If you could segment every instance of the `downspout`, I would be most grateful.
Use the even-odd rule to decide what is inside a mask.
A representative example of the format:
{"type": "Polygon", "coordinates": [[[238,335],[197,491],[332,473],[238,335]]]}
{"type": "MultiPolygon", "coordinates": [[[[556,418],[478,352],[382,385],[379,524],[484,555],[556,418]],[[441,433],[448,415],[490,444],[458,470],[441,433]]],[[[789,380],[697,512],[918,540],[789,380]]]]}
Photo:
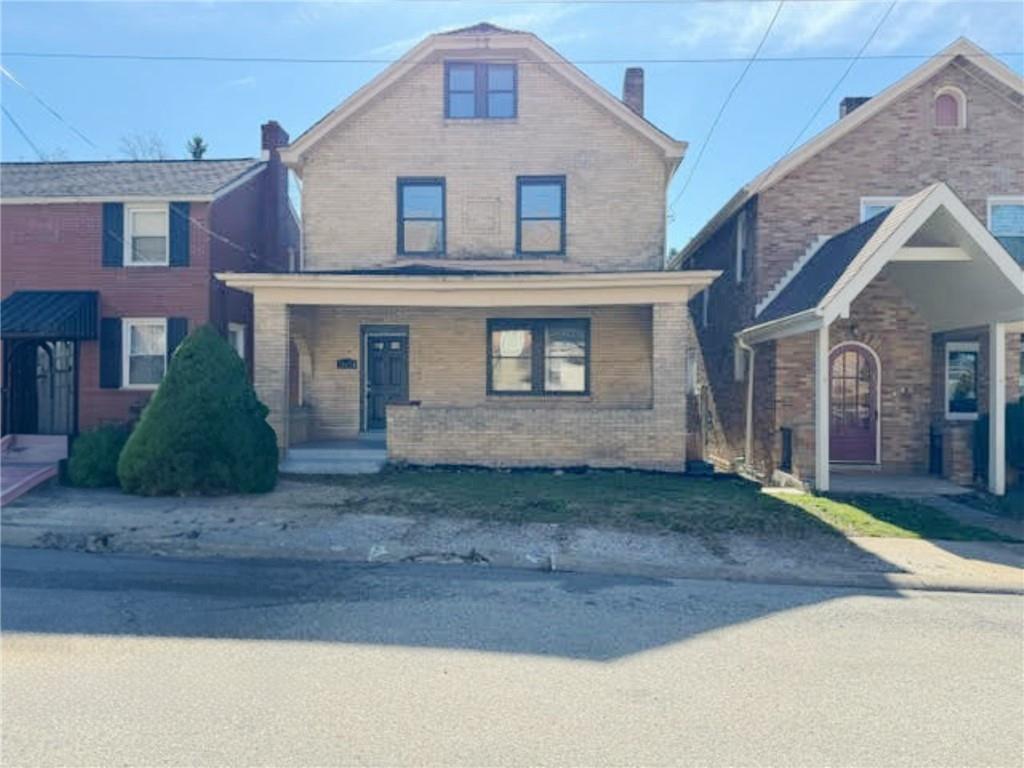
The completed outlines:
{"type": "Polygon", "coordinates": [[[747,387],[745,413],[745,427],[744,462],[749,472],[751,467],[753,447],[753,406],[755,349],[746,342],[741,335],[736,335],[737,342],[741,349],[747,353],[747,387]]]}

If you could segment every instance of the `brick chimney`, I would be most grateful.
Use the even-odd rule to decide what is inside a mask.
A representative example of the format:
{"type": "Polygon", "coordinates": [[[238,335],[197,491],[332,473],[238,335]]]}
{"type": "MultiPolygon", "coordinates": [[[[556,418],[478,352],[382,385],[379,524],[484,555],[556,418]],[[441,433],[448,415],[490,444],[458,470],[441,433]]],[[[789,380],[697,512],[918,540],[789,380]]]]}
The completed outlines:
{"type": "Polygon", "coordinates": [[[849,114],[870,100],[871,97],[846,97],[841,100],[839,107],[839,118],[841,119],[849,114]]]}
{"type": "Polygon", "coordinates": [[[638,67],[630,67],[625,70],[623,85],[622,101],[637,114],[642,117],[644,113],[644,72],[642,68],[638,67]]]}
{"type": "Polygon", "coordinates": [[[288,193],[288,170],[281,161],[279,150],[289,144],[289,135],[277,121],[271,120],[261,126],[261,159],[268,164],[264,173],[262,230],[263,246],[261,254],[264,267],[273,271],[290,271],[292,258],[289,250],[296,238],[289,208],[288,193]]]}

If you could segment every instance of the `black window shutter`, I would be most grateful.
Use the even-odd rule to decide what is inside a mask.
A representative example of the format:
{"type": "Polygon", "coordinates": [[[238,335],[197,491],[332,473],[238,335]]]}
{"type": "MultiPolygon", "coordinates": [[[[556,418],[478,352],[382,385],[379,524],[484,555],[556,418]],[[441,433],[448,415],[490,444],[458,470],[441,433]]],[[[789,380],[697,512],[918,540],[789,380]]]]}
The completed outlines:
{"type": "Polygon", "coordinates": [[[169,360],[176,349],[188,334],[188,318],[176,317],[167,318],[167,356],[169,360]]]}
{"type": "Polygon", "coordinates": [[[124,206],[120,203],[104,203],[103,207],[102,222],[103,229],[102,236],[102,267],[122,267],[124,259],[124,206]]]}
{"type": "Polygon", "coordinates": [[[101,319],[100,336],[100,387],[106,389],[117,388],[121,387],[122,363],[122,326],[120,318],[106,318],[101,319]]]}
{"type": "Polygon", "coordinates": [[[186,202],[171,202],[169,208],[169,218],[170,248],[169,261],[170,267],[183,267],[189,265],[190,251],[190,204],[186,202]]]}

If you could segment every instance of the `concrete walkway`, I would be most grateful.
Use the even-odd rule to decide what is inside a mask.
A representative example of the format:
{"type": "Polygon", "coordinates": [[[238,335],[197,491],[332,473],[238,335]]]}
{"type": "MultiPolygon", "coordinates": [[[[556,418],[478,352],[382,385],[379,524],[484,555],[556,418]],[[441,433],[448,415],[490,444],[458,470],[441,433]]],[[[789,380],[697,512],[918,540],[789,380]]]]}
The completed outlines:
{"type": "Polygon", "coordinates": [[[833,468],[830,480],[830,492],[836,494],[876,494],[906,498],[917,498],[958,495],[972,493],[971,489],[951,482],[943,478],[930,475],[891,474],[867,470],[860,471],[840,470],[833,468]]]}
{"type": "Polygon", "coordinates": [[[3,541],[5,545],[96,552],[126,552],[162,555],[326,559],[366,562],[435,562],[668,577],[890,589],[952,590],[1024,594],[1024,544],[929,542],[906,539],[868,539],[826,535],[798,538],[729,535],[704,538],[672,533],[641,533],[574,525],[498,523],[438,516],[406,517],[350,513],[338,508],[336,490],[333,486],[285,481],[271,495],[210,498],[137,498],[114,491],[86,491],[59,487],[40,490],[3,509],[3,541]]]}

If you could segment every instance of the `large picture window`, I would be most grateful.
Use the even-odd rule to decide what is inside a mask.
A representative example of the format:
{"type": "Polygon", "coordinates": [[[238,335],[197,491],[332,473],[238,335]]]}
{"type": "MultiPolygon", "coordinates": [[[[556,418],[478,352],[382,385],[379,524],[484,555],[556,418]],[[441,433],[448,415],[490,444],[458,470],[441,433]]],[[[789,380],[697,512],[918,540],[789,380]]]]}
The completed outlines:
{"type": "Polygon", "coordinates": [[[953,420],[976,419],[978,415],[978,384],[979,344],[975,342],[951,342],[946,345],[945,361],[946,381],[946,418],[953,420]]]}
{"type": "Polygon", "coordinates": [[[156,388],[164,376],[167,362],[167,327],[166,320],[160,317],[154,319],[125,319],[122,324],[123,334],[122,346],[123,354],[123,386],[130,388],[156,388]]]}
{"type": "Polygon", "coordinates": [[[589,321],[585,319],[551,319],[529,320],[496,319],[488,321],[488,393],[493,394],[547,395],[587,394],[589,390],[589,321]]]}
{"type": "Polygon", "coordinates": [[[398,182],[398,250],[399,254],[427,255],[443,254],[445,250],[445,184],[443,178],[400,178],[398,182]]]}
{"type": "Polygon", "coordinates": [[[517,252],[521,254],[538,255],[561,255],[565,253],[565,177],[561,176],[543,177],[517,177],[517,252]]]}
{"type": "Polygon", "coordinates": [[[455,119],[488,118],[492,119],[515,118],[517,111],[517,72],[515,64],[472,62],[447,62],[445,68],[445,86],[446,90],[445,117],[455,119]]]}

